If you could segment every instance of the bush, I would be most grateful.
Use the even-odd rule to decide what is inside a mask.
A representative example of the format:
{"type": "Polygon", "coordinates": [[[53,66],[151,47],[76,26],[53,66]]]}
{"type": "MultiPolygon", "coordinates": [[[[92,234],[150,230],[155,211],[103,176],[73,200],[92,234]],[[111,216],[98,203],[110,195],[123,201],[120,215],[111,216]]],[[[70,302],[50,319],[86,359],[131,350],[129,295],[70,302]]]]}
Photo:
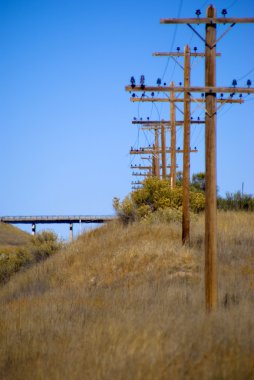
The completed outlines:
{"type": "Polygon", "coordinates": [[[54,254],[61,248],[61,244],[58,240],[58,238],[56,234],[50,231],[42,231],[42,232],[34,236],[34,237],[30,246],[30,251],[32,255],[36,262],[43,260],[54,254]]]}
{"type": "Polygon", "coordinates": [[[43,231],[32,238],[32,242],[22,247],[11,247],[1,248],[0,255],[0,283],[8,281],[11,275],[23,268],[25,268],[33,264],[43,260],[56,253],[61,248],[62,244],[58,240],[57,235],[52,232],[47,231],[43,231]]]}
{"type": "MultiPolygon", "coordinates": [[[[173,189],[170,188],[170,183],[166,180],[161,180],[156,177],[149,177],[143,183],[143,188],[137,190],[128,195],[121,203],[118,198],[114,198],[113,206],[121,220],[125,223],[144,219],[151,220],[152,214],[157,212],[157,218],[160,214],[165,219],[166,213],[160,212],[163,210],[168,210],[168,215],[171,215],[168,219],[172,220],[172,215],[176,216],[178,220],[182,205],[183,191],[182,186],[177,186],[173,189]],[[171,213],[173,209],[174,213],[171,213]]],[[[204,210],[205,202],[204,193],[191,189],[190,192],[190,208],[192,212],[197,213],[204,210]]]]}
{"type": "Polygon", "coordinates": [[[26,266],[33,261],[32,256],[28,249],[23,247],[21,248],[17,248],[14,250],[5,249],[1,249],[0,258],[0,283],[5,282],[9,279],[12,274],[20,270],[21,268],[26,266]]]}
{"type": "Polygon", "coordinates": [[[240,193],[242,192],[231,193],[227,192],[225,198],[220,197],[219,196],[217,201],[218,209],[225,210],[223,211],[232,210],[238,211],[239,210],[250,211],[254,211],[254,199],[252,195],[244,194],[240,193]]]}
{"type": "Polygon", "coordinates": [[[147,224],[154,223],[173,223],[171,222],[177,223],[181,223],[182,219],[182,211],[181,209],[163,208],[165,209],[160,209],[156,211],[145,216],[142,220],[143,223],[149,223],[147,224]]]}

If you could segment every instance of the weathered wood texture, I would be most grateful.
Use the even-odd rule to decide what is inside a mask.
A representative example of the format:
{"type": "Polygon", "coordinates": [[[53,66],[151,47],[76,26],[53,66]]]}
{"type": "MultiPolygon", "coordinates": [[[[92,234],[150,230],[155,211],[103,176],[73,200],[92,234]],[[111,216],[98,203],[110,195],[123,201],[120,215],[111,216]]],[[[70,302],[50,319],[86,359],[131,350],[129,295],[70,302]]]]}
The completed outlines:
{"type": "MultiPolygon", "coordinates": [[[[208,311],[216,309],[217,305],[217,209],[216,180],[216,90],[215,92],[206,94],[206,129],[205,133],[206,157],[205,161],[206,169],[206,191],[205,195],[206,199],[205,208],[205,277],[206,301],[206,307],[208,311]]],[[[216,87],[216,45],[212,48],[206,45],[205,82],[206,86],[216,87]]],[[[206,26],[206,37],[207,45],[212,46],[216,38],[216,23],[208,23],[206,26]]],[[[212,18],[216,16],[215,7],[211,6],[207,10],[207,16],[212,18]]]]}
{"type": "MultiPolygon", "coordinates": [[[[190,166],[190,152],[189,154],[190,146],[190,95],[186,92],[184,95],[184,142],[183,165],[183,201],[182,224],[182,243],[185,245],[189,245],[190,241],[190,225],[189,202],[189,188],[190,166]]],[[[186,87],[190,86],[190,49],[188,45],[185,47],[184,68],[184,86],[186,87]]]]}
{"type": "Polygon", "coordinates": [[[162,122],[161,129],[161,149],[162,151],[161,156],[162,162],[162,178],[165,179],[166,179],[166,143],[165,128],[163,123],[162,122]]]}
{"type": "MultiPolygon", "coordinates": [[[[176,127],[175,106],[174,101],[175,96],[174,91],[170,91],[170,101],[171,99],[170,107],[170,111],[171,131],[171,159],[170,182],[171,188],[174,188],[176,183],[176,127]]],[[[174,87],[174,81],[169,84],[173,87],[174,87]]],[[[184,120],[183,123],[184,125],[184,120]]]]}

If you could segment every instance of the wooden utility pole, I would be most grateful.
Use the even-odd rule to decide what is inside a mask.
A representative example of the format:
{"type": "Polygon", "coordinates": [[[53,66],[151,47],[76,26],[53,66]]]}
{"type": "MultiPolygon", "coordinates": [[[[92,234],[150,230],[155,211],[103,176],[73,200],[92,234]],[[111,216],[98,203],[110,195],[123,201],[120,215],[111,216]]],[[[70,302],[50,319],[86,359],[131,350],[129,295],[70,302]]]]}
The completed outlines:
{"type": "MultiPolygon", "coordinates": [[[[189,245],[190,241],[190,213],[189,209],[190,197],[189,193],[190,165],[190,152],[189,154],[190,146],[190,96],[188,92],[184,92],[184,142],[183,165],[183,197],[182,228],[182,243],[188,245],[189,245]]],[[[184,87],[190,87],[190,49],[187,44],[184,51],[184,87]]]]}
{"type": "MultiPolygon", "coordinates": [[[[170,112],[171,130],[171,134],[170,132],[171,138],[171,160],[170,165],[171,163],[170,178],[170,182],[171,188],[174,188],[176,183],[176,132],[176,128],[175,107],[175,102],[174,104],[175,96],[174,91],[170,91],[170,112]]],[[[173,87],[174,87],[174,81],[169,84],[173,87]]]]}
{"type": "Polygon", "coordinates": [[[155,155],[154,153],[155,161],[155,176],[159,178],[160,178],[160,168],[159,151],[159,133],[157,128],[155,131],[155,151],[154,149],[155,155]]]}
{"type": "MultiPolygon", "coordinates": [[[[152,158],[152,176],[155,177],[156,175],[156,165],[155,160],[155,156],[153,153],[152,158]]],[[[153,151],[155,151],[155,148],[153,144],[153,151]]]]}
{"type": "MultiPolygon", "coordinates": [[[[206,114],[205,118],[206,122],[206,130],[205,134],[206,154],[205,162],[206,168],[206,198],[205,229],[205,282],[206,302],[207,308],[209,311],[215,308],[217,304],[217,212],[216,167],[216,92],[206,93],[206,114]]],[[[205,86],[216,87],[216,23],[206,23],[206,46],[205,51],[206,55],[205,66],[205,86]]],[[[211,5],[207,10],[207,17],[212,19],[216,17],[216,10],[211,5]]]]}
{"type": "MultiPolygon", "coordinates": [[[[218,42],[225,34],[224,32],[217,40],[216,33],[216,25],[230,23],[229,31],[236,23],[254,23],[254,18],[237,19],[235,18],[216,18],[216,10],[211,4],[207,9],[206,18],[188,19],[171,19],[161,20],[161,23],[168,23],[172,24],[179,23],[187,24],[203,41],[203,37],[189,24],[205,24],[206,29],[205,44],[205,84],[206,90],[202,89],[205,93],[206,101],[206,131],[205,135],[206,153],[206,201],[205,224],[205,292],[206,308],[209,312],[217,308],[217,220],[216,216],[217,212],[216,175],[216,100],[216,92],[244,92],[239,89],[220,88],[216,88],[216,46],[218,42]]],[[[185,92],[190,92],[189,86],[185,86],[185,92]]],[[[254,92],[249,89],[249,93],[254,92]]]]}
{"type": "MultiPolygon", "coordinates": [[[[166,169],[166,149],[165,132],[165,127],[162,119],[161,128],[161,139],[162,163],[162,178],[165,179],[166,179],[166,174],[167,176],[166,169]]],[[[171,148],[172,150],[172,147],[171,148]]]]}
{"type": "MultiPolygon", "coordinates": [[[[172,91],[180,93],[189,93],[193,100],[192,93],[200,92],[205,94],[206,130],[206,188],[205,233],[205,298],[207,311],[211,311],[217,308],[217,238],[216,213],[217,209],[216,194],[216,113],[220,107],[227,103],[231,99],[216,99],[216,93],[225,93],[233,95],[237,93],[244,94],[254,94],[254,88],[246,87],[216,87],[215,74],[216,76],[216,64],[215,60],[216,54],[216,47],[218,43],[235,24],[240,23],[254,23],[254,18],[231,18],[225,17],[217,18],[215,9],[212,5],[207,8],[207,13],[205,18],[197,17],[198,18],[168,19],[162,19],[161,24],[187,24],[200,38],[205,44],[205,86],[189,86],[185,87],[159,86],[145,86],[145,92],[168,92],[172,91]],[[216,36],[216,24],[230,24],[229,28],[218,38],[216,36]],[[190,24],[199,25],[204,24],[206,28],[206,34],[205,38],[190,24]],[[221,103],[219,107],[216,108],[217,103],[221,103]]],[[[143,86],[135,86],[135,92],[140,91],[144,92],[143,86]]],[[[134,87],[126,86],[126,91],[132,91],[134,87]]],[[[242,103],[242,101],[235,100],[234,103],[242,103]]]]}

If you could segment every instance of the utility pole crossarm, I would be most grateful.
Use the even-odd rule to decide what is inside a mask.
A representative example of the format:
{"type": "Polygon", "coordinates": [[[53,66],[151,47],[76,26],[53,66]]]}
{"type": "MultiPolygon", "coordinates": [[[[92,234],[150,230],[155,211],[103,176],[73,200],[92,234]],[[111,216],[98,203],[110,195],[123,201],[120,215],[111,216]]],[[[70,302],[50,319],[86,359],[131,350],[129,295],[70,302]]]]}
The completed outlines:
{"type": "MultiPolygon", "coordinates": [[[[134,166],[136,165],[132,166],[134,165],[130,166],[131,169],[140,170],[148,170],[152,169],[152,166],[140,166],[142,165],[138,166],[140,165],[134,166]]],[[[167,164],[167,168],[169,168],[172,166],[168,165],[167,164]]],[[[162,168],[162,166],[159,167],[162,168]]]]}
{"type": "Polygon", "coordinates": [[[132,176],[147,176],[150,174],[146,173],[140,173],[136,172],[138,173],[132,173],[132,176]]]}
{"type": "MultiPolygon", "coordinates": [[[[140,97],[142,98],[138,98],[134,97],[136,98],[130,98],[130,101],[135,102],[178,102],[183,103],[186,101],[182,98],[179,98],[172,100],[169,98],[146,98],[140,97]]],[[[231,104],[236,103],[243,104],[245,100],[241,99],[233,99],[231,98],[227,99],[222,99],[218,98],[215,100],[219,103],[229,103],[231,104]]],[[[196,102],[205,103],[206,100],[202,98],[195,98],[187,100],[190,102],[196,102]]]]}
{"type": "Polygon", "coordinates": [[[198,86],[182,87],[178,86],[174,87],[170,86],[144,86],[146,87],[137,86],[133,87],[129,85],[125,87],[126,92],[127,91],[138,92],[168,92],[172,91],[181,93],[188,92],[193,93],[191,92],[197,93],[195,92],[208,93],[217,93],[215,92],[224,93],[232,93],[253,94],[254,92],[254,88],[242,87],[226,87],[204,86],[198,86]]]}
{"type": "Polygon", "coordinates": [[[160,22],[162,24],[198,24],[196,25],[203,24],[235,24],[242,23],[240,24],[249,23],[254,23],[254,18],[230,18],[226,17],[216,18],[211,18],[208,17],[204,18],[181,18],[183,19],[169,18],[161,19],[160,22]]]}
{"type": "MultiPolygon", "coordinates": [[[[145,148],[144,149],[134,150],[130,150],[130,152],[129,153],[133,155],[144,154],[156,154],[154,150],[155,149],[149,148],[150,149],[145,148]]],[[[199,151],[196,149],[190,149],[189,152],[193,153],[197,153],[199,151]]],[[[185,151],[177,148],[176,153],[182,153],[185,151]]],[[[166,153],[171,153],[171,149],[166,149],[166,153]]],[[[162,153],[162,150],[160,149],[156,152],[158,153],[162,153]]]]}
{"type": "MultiPolygon", "coordinates": [[[[184,57],[184,53],[176,52],[156,52],[151,55],[158,57],[184,57]]],[[[196,53],[190,53],[190,56],[195,57],[205,57],[205,53],[198,53],[194,52],[196,53]]],[[[218,57],[221,57],[221,53],[216,53],[217,58],[218,57]]]]}
{"type": "Polygon", "coordinates": [[[139,170],[151,170],[152,168],[152,166],[145,166],[139,165],[137,166],[133,165],[129,167],[132,169],[139,170]]]}
{"type": "MultiPolygon", "coordinates": [[[[162,123],[161,121],[147,121],[135,120],[137,121],[132,121],[132,124],[143,125],[149,127],[160,127],[162,123]]],[[[191,120],[190,124],[205,124],[205,121],[197,120],[191,120]]],[[[175,125],[178,126],[180,126],[184,124],[184,121],[175,121],[175,125]]],[[[163,121],[163,124],[166,126],[171,126],[171,121],[163,121]]]]}

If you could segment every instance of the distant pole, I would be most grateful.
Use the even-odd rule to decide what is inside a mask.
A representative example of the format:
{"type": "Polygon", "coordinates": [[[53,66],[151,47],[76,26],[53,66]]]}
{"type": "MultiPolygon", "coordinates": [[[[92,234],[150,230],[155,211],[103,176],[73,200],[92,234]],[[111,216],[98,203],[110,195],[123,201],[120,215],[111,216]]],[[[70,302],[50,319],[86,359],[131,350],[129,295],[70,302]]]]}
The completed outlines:
{"type": "MultiPolygon", "coordinates": [[[[182,226],[182,243],[189,246],[190,240],[190,229],[189,196],[189,190],[190,168],[190,103],[190,96],[188,92],[184,92],[184,142],[183,165],[183,203],[182,226]]],[[[186,44],[184,52],[184,87],[190,87],[190,48],[186,44]]]]}
{"type": "MultiPolygon", "coordinates": [[[[171,188],[174,188],[176,183],[176,130],[175,109],[175,105],[174,100],[175,98],[174,91],[170,91],[170,112],[171,132],[171,144],[170,142],[171,148],[171,161],[170,166],[171,164],[170,173],[170,182],[171,188]]],[[[170,82],[170,86],[174,87],[174,82],[170,82]]]]}
{"type": "Polygon", "coordinates": [[[242,182],[242,197],[244,193],[244,182],[242,182]]]}
{"type": "MultiPolygon", "coordinates": [[[[206,124],[205,140],[206,148],[206,191],[205,195],[206,199],[205,226],[205,280],[206,302],[206,307],[209,312],[217,308],[217,219],[217,205],[216,182],[216,92],[206,92],[206,114],[205,118],[206,124]]],[[[211,22],[206,24],[206,37],[205,60],[205,86],[216,87],[216,23],[211,22]]],[[[216,18],[216,9],[212,6],[207,7],[207,17],[212,18],[216,18]]]]}
{"type": "Polygon", "coordinates": [[[155,174],[159,179],[160,177],[160,168],[159,151],[159,133],[158,129],[155,129],[155,174]]]}
{"type": "Polygon", "coordinates": [[[156,176],[156,170],[155,155],[155,146],[153,143],[153,148],[152,163],[152,176],[156,176]]]}
{"type": "Polygon", "coordinates": [[[166,149],[165,132],[165,128],[162,119],[161,130],[161,142],[162,160],[162,178],[165,179],[166,179],[166,149]]]}

